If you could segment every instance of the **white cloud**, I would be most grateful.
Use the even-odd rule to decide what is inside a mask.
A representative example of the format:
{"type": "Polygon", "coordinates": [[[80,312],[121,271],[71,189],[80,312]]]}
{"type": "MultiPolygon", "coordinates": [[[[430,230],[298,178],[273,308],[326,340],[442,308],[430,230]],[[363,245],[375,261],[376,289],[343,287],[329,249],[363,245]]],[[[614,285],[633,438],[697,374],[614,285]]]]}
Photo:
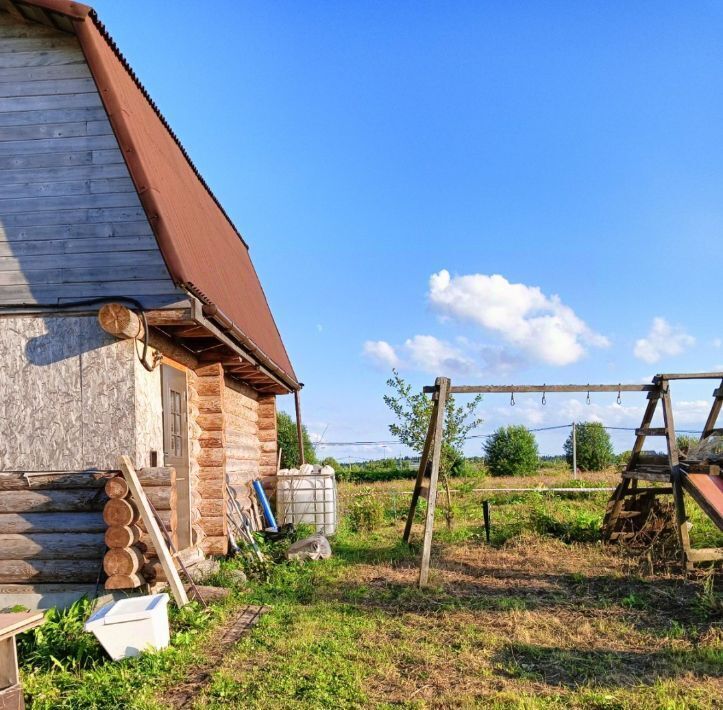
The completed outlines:
{"type": "Polygon", "coordinates": [[[473,359],[464,353],[461,349],[430,335],[416,335],[406,341],[404,347],[409,356],[411,365],[416,369],[438,375],[451,375],[468,374],[476,371],[477,367],[473,359]]]}
{"type": "Polygon", "coordinates": [[[606,347],[610,344],[607,338],[595,332],[555,295],[547,296],[537,287],[511,283],[501,275],[472,274],[452,277],[446,269],[430,276],[429,299],[434,308],[446,318],[470,321],[498,334],[506,341],[534,359],[548,364],[562,366],[578,361],[586,353],[586,346],[606,347]]]}
{"type": "Polygon", "coordinates": [[[723,339],[719,338],[715,338],[712,342],[713,346],[718,349],[719,347],[720,349],[722,345],[723,347],[723,339]]]}
{"type": "Polygon", "coordinates": [[[636,357],[651,364],[659,361],[664,356],[674,356],[680,354],[695,343],[695,338],[686,333],[682,327],[670,325],[663,317],[655,317],[652,322],[650,330],[646,337],[636,340],[633,352],[636,357]]]}
{"type": "Polygon", "coordinates": [[[376,366],[385,369],[391,369],[399,366],[400,360],[394,347],[387,342],[382,340],[378,341],[367,340],[363,346],[363,354],[366,359],[376,366]]]}

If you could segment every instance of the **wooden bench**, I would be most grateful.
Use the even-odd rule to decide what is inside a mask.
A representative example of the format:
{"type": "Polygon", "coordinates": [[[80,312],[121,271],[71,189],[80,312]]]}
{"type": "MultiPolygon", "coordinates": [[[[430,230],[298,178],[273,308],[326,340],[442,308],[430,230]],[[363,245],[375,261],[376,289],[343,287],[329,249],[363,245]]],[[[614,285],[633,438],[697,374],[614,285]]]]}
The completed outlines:
{"type": "Polygon", "coordinates": [[[0,613],[0,710],[23,710],[25,706],[22,689],[19,677],[15,636],[42,624],[44,619],[44,614],[41,610],[36,612],[0,613]]]}

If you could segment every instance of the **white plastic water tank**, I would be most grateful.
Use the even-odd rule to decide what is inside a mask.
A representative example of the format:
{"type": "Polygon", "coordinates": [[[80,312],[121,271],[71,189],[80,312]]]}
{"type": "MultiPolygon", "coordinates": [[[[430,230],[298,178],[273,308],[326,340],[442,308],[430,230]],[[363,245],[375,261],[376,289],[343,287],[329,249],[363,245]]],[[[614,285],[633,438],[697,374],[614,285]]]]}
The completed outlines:
{"type": "Polygon", "coordinates": [[[335,532],[337,524],[337,492],[334,469],[328,466],[322,467],[307,464],[298,469],[285,469],[278,472],[276,494],[277,520],[280,524],[291,523],[295,525],[302,523],[313,525],[316,531],[332,536],[335,532]]]}
{"type": "Polygon", "coordinates": [[[114,661],[138,655],[143,651],[153,649],[158,650],[168,646],[170,638],[167,606],[169,598],[168,594],[162,593],[152,595],[131,597],[107,604],[93,614],[85,624],[85,630],[93,633],[114,661]]]}

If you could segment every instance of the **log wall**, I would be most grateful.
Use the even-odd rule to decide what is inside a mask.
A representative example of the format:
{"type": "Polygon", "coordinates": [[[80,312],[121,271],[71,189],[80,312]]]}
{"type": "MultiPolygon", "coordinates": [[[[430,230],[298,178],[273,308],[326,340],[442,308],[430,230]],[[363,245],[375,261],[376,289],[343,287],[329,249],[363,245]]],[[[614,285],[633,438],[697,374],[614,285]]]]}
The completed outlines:
{"type": "Polygon", "coordinates": [[[0,472],[0,584],[67,583],[71,584],[94,583],[98,579],[105,550],[105,524],[102,513],[107,497],[103,487],[112,474],[108,472],[94,472],[50,473],[39,475],[0,472]]]}
{"type": "Polygon", "coordinates": [[[227,378],[225,382],[224,403],[224,425],[226,453],[226,472],[229,484],[242,508],[247,509],[251,507],[249,482],[259,477],[259,464],[261,451],[258,433],[258,394],[249,387],[227,378]]]}
{"type": "Polygon", "coordinates": [[[194,505],[198,513],[198,524],[202,537],[199,541],[201,548],[206,554],[215,555],[225,554],[228,548],[225,511],[226,504],[225,481],[224,382],[222,365],[215,364],[198,368],[189,380],[189,399],[192,403],[191,412],[196,424],[191,430],[197,481],[195,488],[194,505]]]}
{"type": "Polygon", "coordinates": [[[274,497],[276,486],[276,477],[278,466],[278,455],[276,409],[276,395],[259,395],[258,402],[258,434],[260,447],[259,474],[268,495],[274,497]]]}
{"type": "Polygon", "coordinates": [[[185,302],[186,296],[171,280],[131,178],[96,87],[76,37],[38,24],[20,22],[0,10],[0,303],[44,303],[108,295],[127,295],[141,299],[147,306],[159,307],[185,302]]]}

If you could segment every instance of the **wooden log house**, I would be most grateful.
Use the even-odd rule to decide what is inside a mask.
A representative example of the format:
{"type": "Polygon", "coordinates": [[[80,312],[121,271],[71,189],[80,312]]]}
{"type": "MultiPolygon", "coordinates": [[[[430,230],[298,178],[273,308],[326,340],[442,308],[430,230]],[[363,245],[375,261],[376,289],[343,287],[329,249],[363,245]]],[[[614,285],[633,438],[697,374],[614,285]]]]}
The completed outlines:
{"type": "Polygon", "coordinates": [[[243,239],[92,9],[70,0],[0,0],[0,448],[0,609],[19,601],[29,606],[61,602],[103,586],[105,546],[114,551],[106,565],[130,578],[154,576],[152,558],[144,574],[130,549],[144,545],[143,534],[112,479],[122,454],[130,456],[148,493],[187,561],[227,552],[226,480],[243,507],[249,504],[248,481],[257,477],[272,485],[277,465],[276,396],[299,392],[299,385],[243,239]]]}

